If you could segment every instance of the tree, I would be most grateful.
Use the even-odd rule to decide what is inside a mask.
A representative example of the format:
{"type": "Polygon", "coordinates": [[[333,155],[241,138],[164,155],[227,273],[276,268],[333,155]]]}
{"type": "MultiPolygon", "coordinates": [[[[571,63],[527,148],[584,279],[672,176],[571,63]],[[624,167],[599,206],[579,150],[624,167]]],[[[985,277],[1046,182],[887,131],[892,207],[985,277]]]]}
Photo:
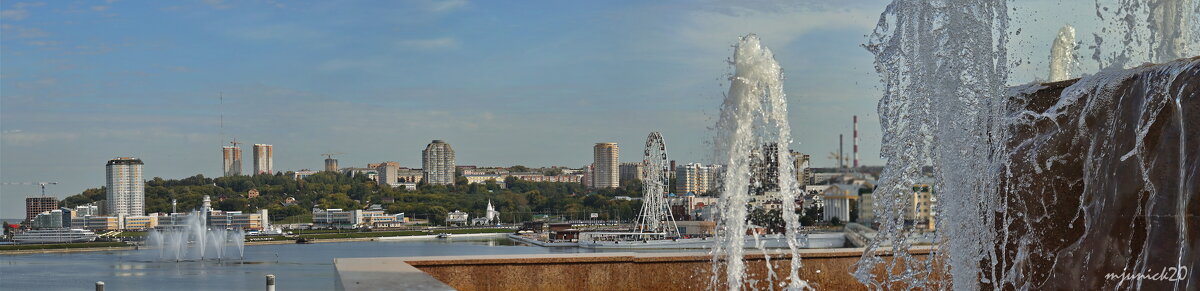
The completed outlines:
{"type": "Polygon", "coordinates": [[[822,220],[823,212],[823,207],[809,207],[804,210],[804,217],[808,218],[814,221],[818,221],[822,220]]]}
{"type": "Polygon", "coordinates": [[[528,172],[531,170],[527,167],[522,165],[516,165],[509,168],[510,173],[511,172],[528,172]]]}
{"type": "MultiPolygon", "coordinates": [[[[389,213],[405,212],[411,217],[428,218],[434,223],[443,223],[446,213],[455,209],[481,216],[489,198],[504,215],[502,220],[506,222],[529,221],[535,213],[564,213],[576,218],[586,218],[587,213],[596,212],[609,219],[622,219],[628,221],[636,217],[640,209],[641,201],[614,200],[614,196],[641,196],[641,182],[636,180],[624,181],[620,188],[591,190],[578,183],[536,182],[509,177],[504,181],[507,187],[503,189],[498,181],[455,186],[421,184],[415,189],[400,189],[380,186],[363,175],[322,172],[302,180],[296,180],[290,175],[273,175],[237,176],[210,178],[199,175],[178,179],[155,178],[146,181],[145,200],[148,212],[172,212],[172,199],[178,200],[178,211],[188,211],[199,208],[203,195],[211,196],[215,209],[248,211],[269,210],[273,220],[309,214],[311,207],[353,209],[360,209],[367,203],[381,203],[389,213]],[[258,189],[258,198],[250,199],[245,196],[250,189],[258,189]]],[[[104,200],[106,195],[105,187],[88,189],[63,199],[62,206],[71,207],[104,200]]]]}
{"type": "Polygon", "coordinates": [[[808,216],[803,216],[800,218],[800,222],[802,226],[810,226],[815,225],[816,221],[810,217],[808,216]]]}
{"type": "Polygon", "coordinates": [[[851,200],[850,203],[850,208],[849,221],[852,222],[857,222],[858,220],[858,201],[856,200],[851,200]]]}
{"type": "Polygon", "coordinates": [[[835,216],[830,221],[831,224],[837,226],[841,225],[842,223],[842,222],[839,217],[835,216]]]}

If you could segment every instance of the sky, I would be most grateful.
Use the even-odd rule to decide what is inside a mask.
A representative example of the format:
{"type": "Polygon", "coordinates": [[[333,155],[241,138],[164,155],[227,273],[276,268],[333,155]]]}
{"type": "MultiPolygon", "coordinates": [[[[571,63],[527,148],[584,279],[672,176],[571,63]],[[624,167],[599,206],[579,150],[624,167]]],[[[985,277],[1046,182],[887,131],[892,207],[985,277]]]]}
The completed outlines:
{"type": "MultiPolygon", "coordinates": [[[[819,1],[433,1],[107,1],[3,1],[0,11],[0,183],[56,181],[46,193],[61,198],[104,184],[104,162],[120,155],[142,158],[146,177],[181,178],[198,174],[213,177],[221,175],[221,147],[233,139],[243,143],[245,172],[250,172],[250,143],[274,144],[275,170],[322,169],[322,153],[337,152],[341,167],[362,167],[371,162],[397,161],[406,167],[420,167],[420,151],[433,139],[446,140],[455,149],[458,165],[582,167],[591,162],[591,146],[597,142],[619,142],[622,161],[638,161],[647,133],[658,130],[665,138],[670,158],[681,162],[710,162],[712,129],[732,71],[728,63],[738,36],[757,33],[784,68],[795,150],[811,154],[814,167],[833,166],[829,154],[837,150],[839,134],[844,134],[849,153],[852,116],[859,115],[860,155],[863,165],[881,165],[879,123],[874,110],[880,94],[872,57],[862,46],[888,1],[875,0],[819,1]]],[[[1031,80],[1045,74],[1045,53],[1060,24],[1092,16],[1093,2],[1027,1],[1013,10],[1028,16],[1014,21],[1014,30],[1024,27],[1025,36],[1015,37],[1014,79],[1031,80]],[[1064,16],[1047,11],[1047,7],[1075,11],[1064,16]]],[[[24,197],[38,195],[36,185],[1,185],[0,217],[22,217],[24,197]]]]}

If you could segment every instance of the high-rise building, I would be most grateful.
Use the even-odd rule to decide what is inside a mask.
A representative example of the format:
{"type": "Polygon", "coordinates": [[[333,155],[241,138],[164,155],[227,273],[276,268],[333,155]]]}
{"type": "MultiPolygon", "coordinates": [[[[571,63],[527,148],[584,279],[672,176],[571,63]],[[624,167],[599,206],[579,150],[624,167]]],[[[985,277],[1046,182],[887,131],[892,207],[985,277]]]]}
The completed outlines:
{"type": "Polygon", "coordinates": [[[583,172],[582,183],[585,187],[590,188],[594,188],[594,165],[588,165],[583,168],[583,172]]]}
{"type": "Polygon", "coordinates": [[[222,146],[223,160],[223,176],[237,176],[242,174],[242,151],[240,147],[234,146],[222,146]]]}
{"type": "Polygon", "coordinates": [[[399,185],[398,177],[399,166],[400,166],[398,162],[383,162],[376,166],[377,171],[378,185],[385,185],[395,187],[399,185]]]}
{"type": "Polygon", "coordinates": [[[765,143],[761,148],[752,150],[750,167],[751,171],[751,184],[756,195],[761,195],[770,192],[779,191],[779,145],[776,143],[765,143]]]}
{"type": "Polygon", "coordinates": [[[253,156],[254,160],[254,175],[263,174],[273,174],[273,146],[268,144],[254,144],[253,147],[254,152],[253,156]]]}
{"type": "Polygon", "coordinates": [[[332,158],[328,158],[326,159],[325,160],[325,171],[334,172],[338,171],[338,160],[332,158]]]}
{"type": "Polygon", "coordinates": [[[639,162],[628,162],[624,163],[621,163],[619,167],[619,178],[621,181],[630,180],[642,180],[644,177],[643,164],[639,162]]]}
{"type": "Polygon", "coordinates": [[[596,143],[594,147],[593,177],[592,184],[594,188],[615,188],[620,186],[619,163],[619,148],[617,143],[607,142],[596,143]]]}
{"type": "Polygon", "coordinates": [[[455,173],[456,167],[454,151],[449,144],[441,140],[434,140],[422,151],[423,161],[423,179],[427,184],[440,185],[453,185],[455,181],[455,173]]]}
{"type": "Polygon", "coordinates": [[[799,186],[802,190],[804,186],[809,184],[813,175],[810,162],[810,155],[795,151],[791,151],[796,179],[799,186]]]}
{"type": "Polygon", "coordinates": [[[716,189],[716,184],[718,172],[717,167],[712,165],[705,165],[698,163],[689,163],[691,164],[680,165],[675,169],[676,185],[676,193],[681,195],[690,193],[699,195],[716,189]]]}
{"type": "Polygon", "coordinates": [[[58,209],[58,200],[53,197],[28,197],[26,200],[26,220],[31,222],[35,219],[37,215],[43,212],[58,209]]]}
{"type": "Polygon", "coordinates": [[[120,157],[107,162],[106,169],[107,177],[106,182],[107,214],[111,216],[138,216],[145,215],[145,200],[143,170],[144,163],[139,159],[128,157],[120,157]]]}

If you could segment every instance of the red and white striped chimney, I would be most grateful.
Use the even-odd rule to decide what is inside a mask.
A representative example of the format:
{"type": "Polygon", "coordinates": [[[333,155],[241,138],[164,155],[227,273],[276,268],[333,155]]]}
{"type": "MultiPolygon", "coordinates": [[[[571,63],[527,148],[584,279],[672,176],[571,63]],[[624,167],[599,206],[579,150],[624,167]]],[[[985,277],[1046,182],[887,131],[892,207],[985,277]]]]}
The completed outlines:
{"type": "Polygon", "coordinates": [[[859,140],[858,130],[857,115],[853,115],[853,152],[854,158],[853,165],[854,169],[859,167],[859,152],[858,148],[859,140]]]}

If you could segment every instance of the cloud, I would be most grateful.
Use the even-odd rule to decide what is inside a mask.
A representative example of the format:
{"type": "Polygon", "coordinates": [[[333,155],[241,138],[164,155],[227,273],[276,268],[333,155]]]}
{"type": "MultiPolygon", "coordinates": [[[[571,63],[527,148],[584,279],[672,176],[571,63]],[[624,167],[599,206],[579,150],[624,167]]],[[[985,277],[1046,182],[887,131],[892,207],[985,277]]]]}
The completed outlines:
{"type": "Polygon", "coordinates": [[[25,19],[29,16],[29,9],[27,8],[44,6],[46,4],[42,2],[20,2],[12,5],[12,9],[0,10],[0,17],[6,20],[17,21],[25,19]]]}
{"type": "Polygon", "coordinates": [[[39,28],[30,28],[14,25],[4,24],[0,26],[0,30],[6,38],[13,37],[19,39],[40,38],[49,36],[49,33],[39,28]]]}
{"type": "Polygon", "coordinates": [[[0,10],[0,18],[8,20],[22,20],[28,16],[28,11],[21,9],[13,9],[9,10],[0,10]]]}
{"type": "Polygon", "coordinates": [[[432,1],[427,1],[425,4],[426,9],[432,12],[447,12],[451,11],[467,6],[469,3],[465,0],[436,0],[432,1]]]}
{"type": "Polygon", "coordinates": [[[440,37],[442,38],[426,39],[417,39],[401,40],[396,42],[397,47],[404,48],[426,50],[455,48],[459,47],[459,43],[458,39],[451,37],[440,37]]]}
{"type": "Polygon", "coordinates": [[[730,6],[719,9],[710,9],[693,11],[686,16],[678,35],[687,43],[712,50],[726,50],[735,37],[752,33],[756,33],[765,40],[778,44],[787,44],[809,32],[820,29],[837,28],[861,28],[868,32],[876,23],[878,13],[867,9],[844,8],[840,9],[829,9],[818,6],[779,6],[772,9],[760,9],[756,7],[730,6]]]}
{"type": "Polygon", "coordinates": [[[7,145],[14,146],[30,146],[48,142],[65,142],[77,140],[81,136],[77,133],[67,133],[63,132],[57,133],[33,132],[25,132],[19,129],[14,130],[7,130],[0,132],[0,141],[7,145]]]}
{"type": "Polygon", "coordinates": [[[215,9],[225,9],[232,8],[233,6],[227,3],[226,4],[224,0],[203,0],[202,2],[206,5],[207,5],[215,9]]]}
{"type": "Polygon", "coordinates": [[[277,24],[270,24],[245,27],[237,27],[232,29],[229,33],[235,37],[247,40],[262,41],[283,41],[306,40],[313,40],[323,37],[325,34],[319,31],[299,25],[287,23],[279,23],[277,24]]]}

